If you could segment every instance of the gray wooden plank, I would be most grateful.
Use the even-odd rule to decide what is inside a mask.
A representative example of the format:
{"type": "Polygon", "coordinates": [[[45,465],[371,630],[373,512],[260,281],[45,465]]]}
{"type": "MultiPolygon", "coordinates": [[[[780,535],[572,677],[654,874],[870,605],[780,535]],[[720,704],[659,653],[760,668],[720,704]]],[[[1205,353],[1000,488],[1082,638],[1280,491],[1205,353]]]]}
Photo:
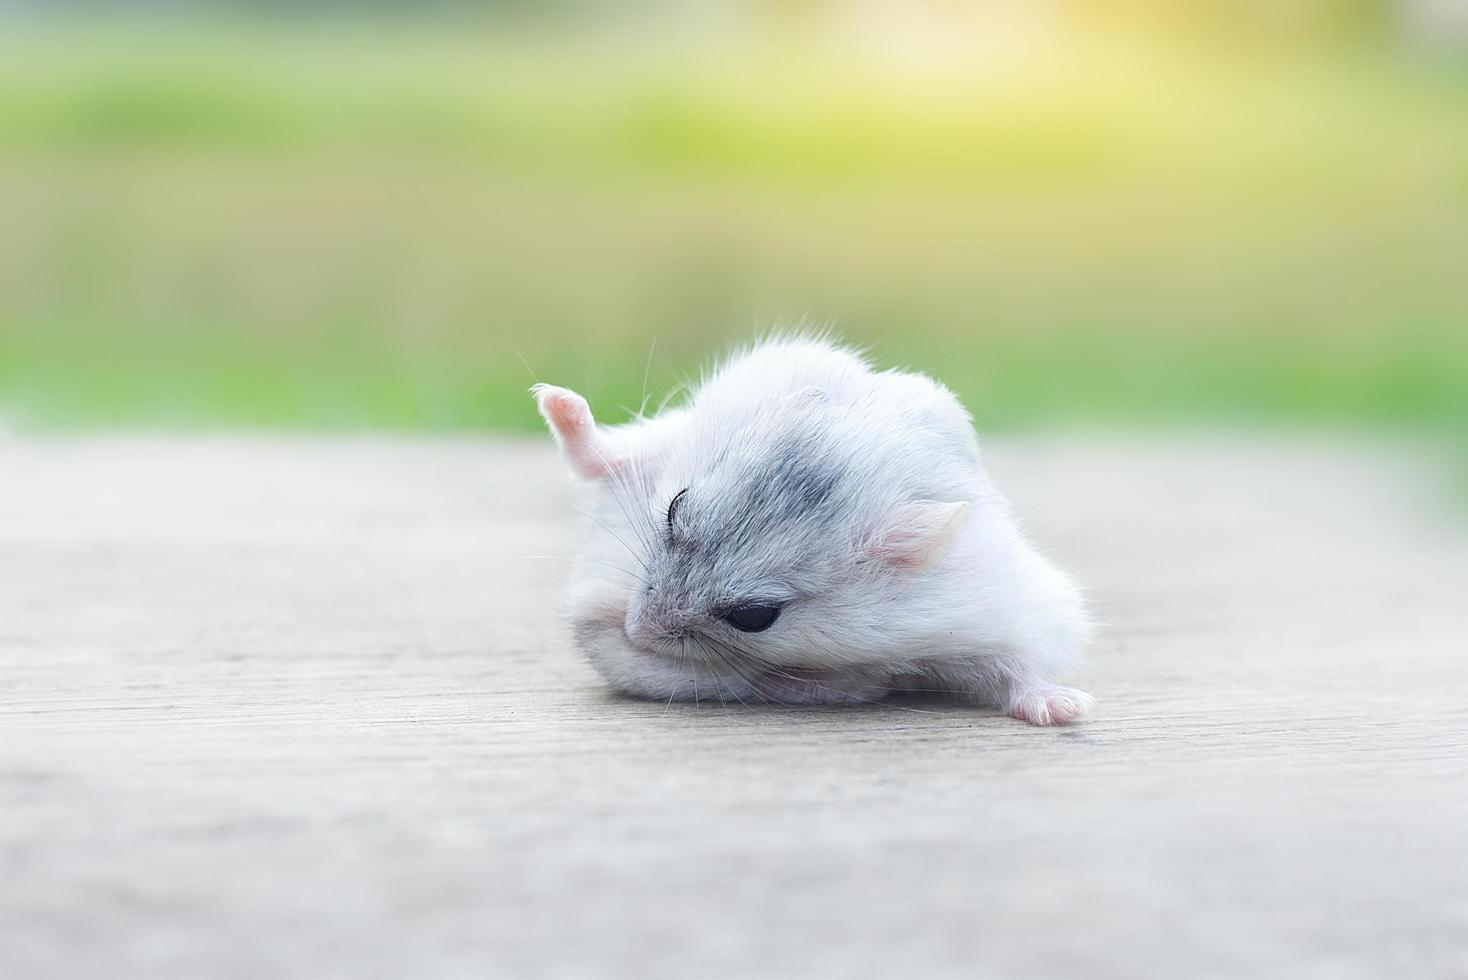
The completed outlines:
{"type": "Polygon", "coordinates": [[[1073,730],[1038,730],[974,709],[921,703],[853,709],[648,705],[611,696],[569,648],[556,597],[576,519],[555,462],[541,443],[474,440],[112,437],[0,441],[0,976],[782,976],[1001,975],[1337,977],[1468,976],[1468,679],[1463,639],[1468,536],[1430,452],[1304,439],[1028,440],[990,445],[989,462],[1039,540],[1086,583],[1107,624],[1080,681],[1101,700],[1096,720],[1073,730]]]}

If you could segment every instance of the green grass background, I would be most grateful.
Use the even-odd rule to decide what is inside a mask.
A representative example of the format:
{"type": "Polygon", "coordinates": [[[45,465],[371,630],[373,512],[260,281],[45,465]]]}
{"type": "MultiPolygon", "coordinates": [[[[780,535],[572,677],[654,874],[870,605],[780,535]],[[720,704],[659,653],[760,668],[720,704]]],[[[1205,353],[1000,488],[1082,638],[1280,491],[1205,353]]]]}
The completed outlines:
{"type": "Polygon", "coordinates": [[[121,35],[72,29],[11,35],[0,41],[0,413],[17,425],[48,429],[122,425],[449,429],[536,427],[525,389],[535,378],[580,388],[609,420],[697,375],[720,350],[778,324],[828,324],[886,364],[922,367],[952,385],[986,427],[1237,422],[1464,431],[1468,404],[1468,64],[1446,52],[1257,52],[1247,57],[1145,46],[1061,52],[1014,67],[879,65],[836,51],[775,44],[691,47],[422,32],[221,29],[121,35]]]}

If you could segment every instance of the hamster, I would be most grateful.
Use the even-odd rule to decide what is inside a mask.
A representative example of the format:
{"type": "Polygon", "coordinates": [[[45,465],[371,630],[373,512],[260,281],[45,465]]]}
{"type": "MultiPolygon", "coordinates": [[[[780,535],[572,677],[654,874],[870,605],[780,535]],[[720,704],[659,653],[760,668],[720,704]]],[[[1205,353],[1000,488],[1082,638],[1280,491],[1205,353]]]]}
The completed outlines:
{"type": "Polygon", "coordinates": [[[969,415],[949,390],[922,374],[875,370],[858,354],[820,338],[785,338],[766,341],[728,359],[679,407],[620,426],[599,426],[581,395],[541,383],[530,389],[572,473],[595,487],[587,543],[572,572],[568,598],[573,635],[593,666],[616,688],[645,699],[838,704],[871,703],[894,691],[935,691],[1001,707],[1014,717],[1036,725],[1065,724],[1081,718],[1095,702],[1088,694],[1052,682],[1079,655],[1088,634],[1088,620],[1076,585],[1030,546],[981,465],[979,445],[969,415]]]}

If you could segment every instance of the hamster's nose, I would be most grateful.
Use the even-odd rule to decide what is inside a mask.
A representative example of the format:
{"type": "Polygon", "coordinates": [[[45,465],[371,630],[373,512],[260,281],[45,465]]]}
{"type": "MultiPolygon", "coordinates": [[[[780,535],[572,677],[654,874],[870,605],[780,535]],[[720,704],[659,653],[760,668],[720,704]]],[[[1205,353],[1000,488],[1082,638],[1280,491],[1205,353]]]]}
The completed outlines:
{"type": "Polygon", "coordinates": [[[644,648],[650,647],[656,639],[659,631],[655,627],[651,617],[643,604],[635,602],[628,607],[624,628],[629,640],[633,645],[644,648]]]}
{"type": "Polygon", "coordinates": [[[642,617],[629,615],[625,624],[624,629],[630,642],[636,646],[645,648],[650,645],[652,638],[651,634],[642,617]]]}
{"type": "Polygon", "coordinates": [[[687,625],[683,617],[663,611],[650,609],[645,605],[634,604],[628,611],[624,628],[629,640],[633,645],[647,649],[653,649],[662,644],[685,635],[687,625]]]}

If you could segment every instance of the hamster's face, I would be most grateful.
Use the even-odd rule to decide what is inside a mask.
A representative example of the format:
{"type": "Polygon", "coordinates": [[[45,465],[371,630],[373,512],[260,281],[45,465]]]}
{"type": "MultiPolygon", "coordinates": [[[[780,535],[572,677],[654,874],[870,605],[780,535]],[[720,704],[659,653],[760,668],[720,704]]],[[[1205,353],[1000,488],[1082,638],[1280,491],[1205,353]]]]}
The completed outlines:
{"type": "Polygon", "coordinates": [[[665,507],[660,499],[642,573],[629,596],[624,627],[629,640],[640,649],[675,657],[695,656],[715,662],[744,659],[770,663],[809,662],[823,644],[823,634],[841,605],[830,600],[846,593],[843,570],[851,568],[849,536],[834,521],[834,479],[809,472],[764,485],[763,493],[751,494],[754,482],[729,484],[705,478],[667,492],[665,507]]]}
{"type": "Polygon", "coordinates": [[[883,632],[894,600],[912,576],[946,553],[967,513],[967,503],[907,498],[887,482],[872,480],[870,462],[836,427],[811,414],[819,400],[799,392],[750,425],[715,440],[696,434],[665,442],[659,452],[640,441],[602,437],[579,395],[542,386],[536,394],[569,463],[578,476],[597,481],[600,497],[582,567],[584,580],[572,593],[586,597],[576,619],[604,628],[619,618],[627,640],[635,648],[676,662],[695,659],[739,671],[748,666],[822,666],[841,662],[862,639],[883,632]]]}

